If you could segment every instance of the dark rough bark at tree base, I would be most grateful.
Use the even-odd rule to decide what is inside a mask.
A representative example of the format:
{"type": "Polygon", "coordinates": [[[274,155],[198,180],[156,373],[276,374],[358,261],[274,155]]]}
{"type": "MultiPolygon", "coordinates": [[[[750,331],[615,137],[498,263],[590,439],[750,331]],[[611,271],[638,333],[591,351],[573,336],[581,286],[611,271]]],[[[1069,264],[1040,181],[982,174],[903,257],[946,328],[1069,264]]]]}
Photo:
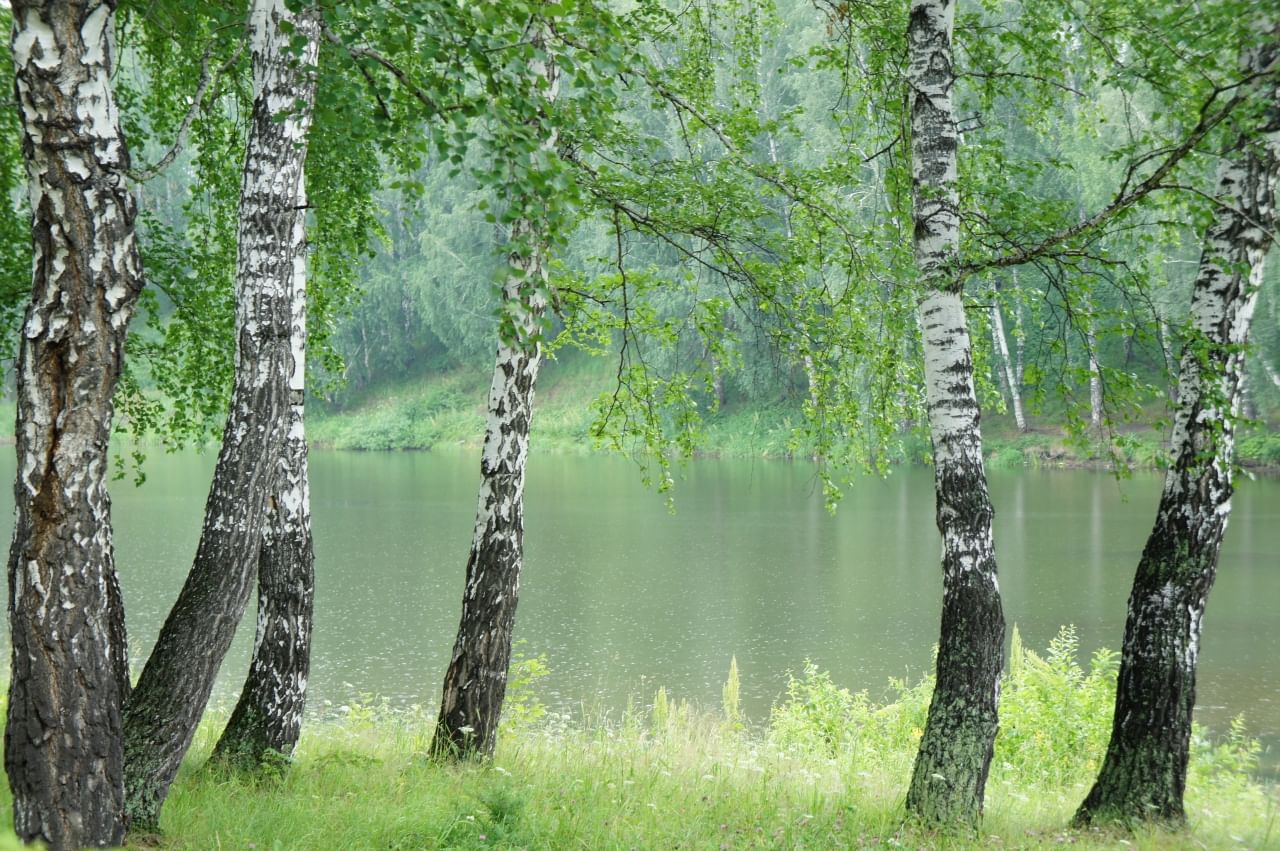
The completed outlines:
{"type": "MultiPolygon", "coordinates": [[[[214,750],[213,759],[242,768],[253,768],[292,754],[300,735],[309,669],[314,591],[314,553],[310,524],[306,443],[302,422],[301,390],[294,390],[299,396],[279,475],[280,482],[258,565],[258,614],[256,639],[250,670],[236,706],[214,750]]],[[[305,310],[305,303],[295,304],[295,322],[305,310]]]]}
{"type": "Polygon", "coordinates": [[[927,823],[945,825],[973,825],[982,811],[982,801],[997,732],[997,695],[1002,663],[1004,622],[998,593],[994,593],[990,579],[984,572],[966,571],[946,582],[937,665],[937,679],[906,802],[908,811],[927,823]]]}
{"type": "MultiPolygon", "coordinates": [[[[1235,421],[1239,408],[1244,349],[1262,280],[1263,265],[1277,225],[1277,184],[1280,179],[1280,86],[1273,80],[1258,92],[1265,102],[1264,124],[1254,141],[1242,137],[1222,164],[1216,195],[1224,202],[1207,232],[1192,300],[1192,331],[1180,362],[1177,412],[1171,444],[1176,457],[1166,477],[1156,519],[1141,558],[1129,600],[1111,737],[1099,776],[1075,817],[1078,825],[1102,821],[1182,823],[1201,628],[1207,599],[1214,581],[1230,509],[1235,421]]],[[[1252,56],[1248,65],[1256,72],[1274,66],[1280,49],[1274,43],[1252,56]]]]}
{"type": "Polygon", "coordinates": [[[282,0],[256,0],[251,18],[251,39],[256,93],[241,193],[237,280],[237,343],[235,385],[194,564],[127,705],[125,716],[125,807],[130,829],[156,830],[161,806],[189,746],[248,599],[259,558],[268,499],[276,492],[279,459],[286,436],[295,357],[291,347],[292,300],[297,278],[305,274],[303,162],[311,109],[295,110],[281,119],[280,110],[313,99],[316,21],[312,16],[292,16],[282,0]],[[296,33],[310,36],[309,47],[296,55],[289,44],[296,33]],[[288,17],[289,33],[280,25],[288,17]]]}
{"type": "Polygon", "coordinates": [[[11,661],[4,762],[13,796],[14,830],[25,841],[42,841],[55,850],[119,844],[123,837],[122,699],[128,687],[127,648],[113,556],[110,503],[105,481],[113,409],[112,398],[120,373],[126,332],[143,281],[135,239],[135,203],[124,178],[129,162],[110,85],[114,2],[14,0],[11,44],[32,214],[34,260],[31,299],[22,329],[17,374],[15,528],[8,563],[11,661]]]}

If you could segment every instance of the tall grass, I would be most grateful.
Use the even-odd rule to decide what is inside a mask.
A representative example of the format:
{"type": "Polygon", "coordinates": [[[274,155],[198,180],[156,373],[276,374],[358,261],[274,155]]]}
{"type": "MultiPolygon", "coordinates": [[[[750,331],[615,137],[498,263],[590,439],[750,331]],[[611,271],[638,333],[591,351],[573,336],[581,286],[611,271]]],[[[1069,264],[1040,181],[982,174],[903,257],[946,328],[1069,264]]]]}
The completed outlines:
{"type": "Polygon", "coordinates": [[[530,659],[515,668],[507,722],[493,764],[443,767],[424,759],[435,714],[419,707],[396,711],[374,700],[351,703],[331,719],[308,726],[294,764],[280,764],[258,775],[226,773],[201,766],[221,726],[215,718],[205,723],[162,815],[163,834],[145,841],[163,849],[327,849],[898,848],[1046,848],[1068,843],[1084,848],[1280,848],[1276,789],[1253,778],[1258,748],[1239,724],[1217,743],[1197,729],[1188,793],[1190,824],[1185,832],[1142,831],[1132,834],[1072,831],[1065,827],[1091,781],[1106,742],[1115,677],[1115,655],[1100,651],[1085,667],[1077,661],[1074,631],[1061,633],[1043,656],[1023,649],[1016,638],[1002,692],[1002,724],[988,789],[985,821],[977,834],[938,834],[903,822],[902,797],[933,683],[895,683],[896,697],[884,704],[840,687],[810,664],[797,673],[767,722],[752,727],[739,714],[735,664],[718,711],[696,708],[659,690],[651,704],[614,718],[572,719],[543,708],[534,695],[546,666],[530,659]]]}

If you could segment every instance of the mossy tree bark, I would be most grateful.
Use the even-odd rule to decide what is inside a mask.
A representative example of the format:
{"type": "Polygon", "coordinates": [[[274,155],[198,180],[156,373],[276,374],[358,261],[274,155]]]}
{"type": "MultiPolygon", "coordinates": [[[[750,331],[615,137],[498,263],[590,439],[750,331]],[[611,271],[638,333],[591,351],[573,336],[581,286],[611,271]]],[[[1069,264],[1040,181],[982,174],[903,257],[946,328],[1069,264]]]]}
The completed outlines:
{"type": "MultiPolygon", "coordinates": [[[[512,226],[511,243],[520,247],[509,256],[511,271],[503,287],[503,326],[488,398],[488,418],[481,462],[482,475],[473,542],[467,562],[462,614],[454,649],[444,679],[440,712],[430,751],[436,759],[489,758],[494,752],[509,668],[523,554],[523,491],[534,390],[542,356],[540,339],[542,320],[549,301],[544,259],[545,245],[538,223],[521,218],[512,226]]],[[[559,73],[550,56],[532,62],[532,75],[545,78],[544,98],[556,98],[559,73]]],[[[530,25],[530,42],[544,54],[547,48],[543,23],[536,18],[530,25]]],[[[555,131],[544,131],[544,149],[555,147],[555,131]]],[[[535,132],[544,123],[534,118],[535,132]]]]}
{"type": "Polygon", "coordinates": [[[54,849],[118,845],[123,839],[122,703],[129,685],[123,616],[113,556],[110,502],[105,483],[115,388],[120,375],[126,331],[143,281],[135,237],[135,203],[124,178],[130,164],[111,87],[114,2],[14,0],[11,44],[31,206],[34,258],[31,300],[22,330],[17,371],[15,529],[8,560],[9,606],[12,651],[4,760],[13,796],[14,829],[24,841],[43,841],[54,849]]]}
{"type": "Polygon", "coordinates": [[[126,810],[131,829],[156,830],[161,806],[205,708],[218,671],[245,608],[260,555],[268,501],[277,494],[278,471],[289,417],[292,378],[303,360],[291,331],[294,293],[305,273],[303,160],[313,98],[318,20],[313,14],[293,14],[282,0],[256,0],[249,20],[255,95],[241,192],[236,302],[237,347],[233,394],[194,563],[125,710],[126,810]],[[291,44],[298,35],[306,43],[299,52],[291,44]]]}
{"type": "Polygon", "coordinates": [[[1182,823],[1199,643],[1207,598],[1213,583],[1231,506],[1235,419],[1238,415],[1245,348],[1263,276],[1264,261],[1277,226],[1276,197],[1280,166],[1280,89],[1274,71],[1280,49],[1275,42],[1248,57],[1253,72],[1273,71],[1259,95],[1267,103],[1259,133],[1240,138],[1224,160],[1218,176],[1216,218],[1206,231],[1191,307],[1192,327],[1180,359],[1176,414],[1172,439],[1173,463],[1168,471],[1154,525],[1139,563],[1128,606],[1112,733],[1099,777],[1075,817],[1080,825],[1100,821],[1182,823]]]}
{"type": "Polygon", "coordinates": [[[974,826],[981,815],[983,795],[995,739],[1004,629],[992,537],[993,512],[983,468],[971,344],[957,275],[959,226],[956,162],[958,135],[951,94],[953,84],[952,47],[955,0],[913,0],[908,31],[915,258],[925,293],[919,309],[925,363],[927,403],[935,468],[936,522],[943,539],[944,596],[936,682],[906,801],[908,812],[929,824],[974,826]]]}

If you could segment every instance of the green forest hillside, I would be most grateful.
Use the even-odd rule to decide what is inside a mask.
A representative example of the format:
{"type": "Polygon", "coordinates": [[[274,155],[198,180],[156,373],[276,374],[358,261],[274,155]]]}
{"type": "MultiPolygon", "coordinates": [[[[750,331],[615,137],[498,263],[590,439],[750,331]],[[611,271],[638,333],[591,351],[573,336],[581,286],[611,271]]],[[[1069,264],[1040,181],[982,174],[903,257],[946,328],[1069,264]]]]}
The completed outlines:
{"type": "MultiPolygon", "coordinates": [[[[314,448],[369,451],[477,448],[483,440],[489,373],[479,368],[456,367],[400,380],[387,378],[356,391],[346,390],[314,407],[309,428],[314,448]]],[[[1153,397],[1135,420],[1118,426],[1112,435],[1069,436],[1061,406],[1028,418],[1028,431],[1020,432],[1007,409],[984,411],[983,436],[989,466],[1114,467],[1109,445],[1133,468],[1162,467],[1167,446],[1167,415],[1163,399],[1153,397]]],[[[616,381],[615,361],[569,352],[543,367],[531,432],[532,452],[611,452],[607,437],[600,437],[597,420],[602,400],[608,400],[616,381]]],[[[730,398],[705,418],[695,454],[702,457],[793,459],[814,457],[813,441],[806,437],[802,400],[780,393],[774,399],[730,398]]],[[[1268,403],[1239,441],[1237,457],[1242,466],[1269,473],[1280,467],[1280,407],[1268,403]]],[[[917,430],[904,430],[890,459],[894,463],[927,463],[928,435],[917,430]]]]}

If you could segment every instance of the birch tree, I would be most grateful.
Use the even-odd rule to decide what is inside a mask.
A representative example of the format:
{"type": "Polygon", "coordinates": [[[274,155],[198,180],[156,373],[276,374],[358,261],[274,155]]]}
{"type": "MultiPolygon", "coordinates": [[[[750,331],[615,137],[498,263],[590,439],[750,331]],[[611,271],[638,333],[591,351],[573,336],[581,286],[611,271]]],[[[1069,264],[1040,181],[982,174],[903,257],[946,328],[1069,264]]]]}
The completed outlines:
{"type": "MultiPolygon", "coordinates": [[[[542,320],[550,298],[545,265],[547,248],[546,222],[534,216],[544,201],[538,189],[555,183],[522,184],[516,206],[525,211],[511,226],[509,269],[503,287],[500,338],[488,399],[488,417],[481,461],[481,480],[473,541],[467,563],[462,615],[452,657],[445,675],[440,712],[430,752],[437,758],[492,757],[505,693],[523,557],[523,492],[535,387],[543,353],[541,340],[542,320]]],[[[543,99],[527,126],[540,142],[533,158],[554,162],[557,133],[547,125],[545,104],[556,98],[560,77],[548,44],[546,21],[535,14],[526,33],[533,52],[529,65],[537,99],[543,99]]]]}
{"type": "Polygon", "coordinates": [[[15,528],[8,565],[12,654],[4,761],[13,796],[14,829],[25,841],[45,841],[52,849],[118,845],[124,834],[121,711],[129,683],[122,609],[113,557],[110,503],[105,481],[114,392],[120,373],[125,335],[143,280],[135,236],[135,203],[124,178],[130,163],[112,91],[114,2],[110,0],[14,0],[11,45],[32,215],[33,266],[31,299],[22,329],[17,375],[17,466],[15,528]]]}
{"type": "Polygon", "coordinates": [[[1075,818],[1081,824],[1102,820],[1184,822],[1183,807],[1199,646],[1206,602],[1216,574],[1219,554],[1231,508],[1234,435],[1240,400],[1245,351],[1266,257],[1277,227],[1277,187],[1280,176],[1280,85],[1275,68],[1280,51],[1274,20],[1258,20],[1258,32],[1271,32],[1268,42],[1245,57],[1249,75],[1263,78],[1256,90],[1261,114],[1255,133],[1239,137],[1222,160],[1214,194],[1216,213],[1206,231],[1191,303],[1191,327],[1179,361],[1177,403],[1171,446],[1173,461],[1167,473],[1155,521],[1141,558],[1129,600],[1111,739],[1098,778],[1075,818]]]}
{"type": "Polygon", "coordinates": [[[924,293],[919,308],[925,366],[926,400],[935,466],[936,522],[943,539],[944,597],[936,682],[906,801],[908,811],[930,823],[977,823],[995,740],[1004,627],[992,535],[993,512],[983,467],[971,344],[962,298],[963,277],[958,275],[960,227],[956,161],[959,138],[952,98],[955,0],[912,0],[908,41],[915,258],[924,293]]]}
{"type": "MultiPolygon", "coordinates": [[[[1023,341],[1020,335],[1017,341],[1018,360],[1016,362],[1010,354],[999,295],[1000,290],[997,285],[990,310],[993,345],[999,361],[1000,378],[1010,401],[1010,406],[1018,431],[1026,433],[1027,429],[1022,397],[1022,353],[1023,341]]],[[[1022,308],[1020,295],[1014,290],[1015,308],[1020,312],[1022,308]]]]}
{"type": "Polygon", "coordinates": [[[302,374],[301,334],[293,334],[295,297],[305,275],[303,163],[315,89],[318,20],[313,12],[293,13],[282,0],[255,0],[249,22],[255,97],[242,186],[236,283],[236,360],[232,398],[194,564],[127,705],[125,720],[126,810],[132,828],[155,829],[161,804],[187,750],[247,601],[258,561],[269,499],[290,499],[278,491],[280,456],[286,441],[291,400],[302,374]]]}
{"type": "MultiPolygon", "coordinates": [[[[292,281],[290,342],[294,357],[290,378],[288,428],[278,466],[276,487],[270,500],[258,562],[256,638],[250,668],[238,701],[213,755],[247,767],[260,765],[273,754],[291,756],[300,735],[309,670],[314,596],[314,551],[311,530],[308,454],[305,426],[306,275],[297,273],[292,281]]],[[[301,215],[295,222],[292,248],[302,256],[303,223],[301,215]]]]}

